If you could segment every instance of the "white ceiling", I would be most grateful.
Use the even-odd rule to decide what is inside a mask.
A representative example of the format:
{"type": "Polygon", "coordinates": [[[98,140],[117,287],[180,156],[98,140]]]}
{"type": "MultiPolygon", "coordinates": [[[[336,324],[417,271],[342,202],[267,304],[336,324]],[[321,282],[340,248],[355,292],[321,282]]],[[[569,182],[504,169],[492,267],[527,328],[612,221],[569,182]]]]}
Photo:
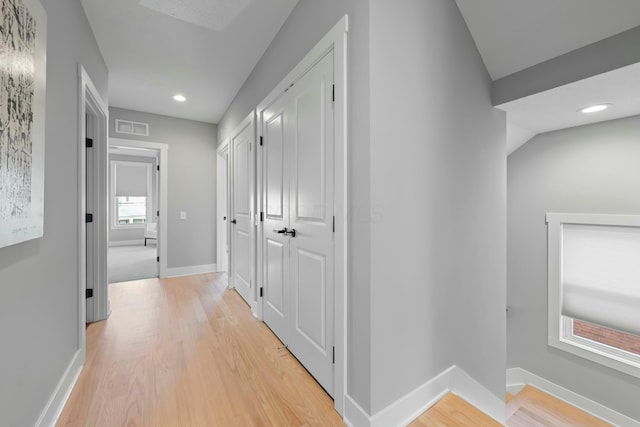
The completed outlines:
{"type": "MultiPolygon", "coordinates": [[[[492,79],[496,80],[548,60],[620,33],[640,25],[640,0],[456,0],[492,79]]],[[[507,112],[507,150],[509,154],[540,133],[640,114],[640,68],[637,64],[497,106],[507,112]],[[613,107],[604,112],[588,115],[581,114],[576,110],[597,103],[612,103],[613,107]]]]}
{"type": "Polygon", "coordinates": [[[640,1],[636,0],[456,0],[491,76],[495,80],[553,58],[617,34],[640,25],[640,1]]]}
{"type": "Polygon", "coordinates": [[[299,0],[81,0],[109,70],[109,104],[118,107],[213,123],[217,123],[240,88],[299,0]],[[171,97],[179,92],[187,98],[187,102],[178,105],[171,97]]]}

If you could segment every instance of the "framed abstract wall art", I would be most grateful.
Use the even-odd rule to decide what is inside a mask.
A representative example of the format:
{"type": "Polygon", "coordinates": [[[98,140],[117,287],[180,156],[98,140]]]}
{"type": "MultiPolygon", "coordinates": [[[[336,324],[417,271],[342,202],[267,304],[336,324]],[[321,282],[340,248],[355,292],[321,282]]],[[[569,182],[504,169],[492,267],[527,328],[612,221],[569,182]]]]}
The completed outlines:
{"type": "Polygon", "coordinates": [[[0,0],[0,248],[43,236],[44,214],[44,172],[46,65],[46,36],[47,32],[46,13],[38,0],[0,0]]]}

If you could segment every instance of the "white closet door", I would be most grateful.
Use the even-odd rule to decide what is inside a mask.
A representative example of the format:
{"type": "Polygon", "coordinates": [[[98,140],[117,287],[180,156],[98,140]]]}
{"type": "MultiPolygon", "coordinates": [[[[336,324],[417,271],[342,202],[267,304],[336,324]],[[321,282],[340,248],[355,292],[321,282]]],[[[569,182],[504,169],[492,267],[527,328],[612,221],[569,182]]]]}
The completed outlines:
{"type": "Polygon", "coordinates": [[[255,299],[252,282],[252,242],[253,236],[252,209],[253,181],[255,164],[253,155],[254,125],[252,120],[247,120],[234,133],[231,140],[232,156],[232,201],[231,222],[232,244],[232,284],[247,303],[251,306],[255,299]]]}
{"type": "Polygon", "coordinates": [[[332,92],[333,88],[333,52],[330,52],[292,86],[276,101],[262,112],[263,156],[263,203],[265,214],[262,246],[264,279],[263,313],[265,322],[329,394],[333,395],[334,295],[334,253],[333,230],[334,202],[334,133],[332,92]]]}
{"type": "Polygon", "coordinates": [[[334,133],[332,91],[333,85],[333,52],[331,52],[299,80],[291,90],[295,117],[288,124],[292,126],[290,148],[291,167],[290,176],[290,228],[295,230],[295,237],[290,238],[290,287],[291,309],[289,349],[313,375],[329,394],[333,394],[334,297],[334,238],[333,227],[334,205],[334,133]]]}
{"type": "Polygon", "coordinates": [[[289,226],[289,160],[287,142],[291,137],[285,135],[285,123],[292,119],[290,98],[286,93],[263,113],[262,131],[263,137],[263,200],[264,218],[262,243],[264,288],[263,303],[263,317],[265,322],[284,344],[288,342],[288,320],[290,316],[289,307],[289,251],[290,237],[284,233],[289,226]]]}

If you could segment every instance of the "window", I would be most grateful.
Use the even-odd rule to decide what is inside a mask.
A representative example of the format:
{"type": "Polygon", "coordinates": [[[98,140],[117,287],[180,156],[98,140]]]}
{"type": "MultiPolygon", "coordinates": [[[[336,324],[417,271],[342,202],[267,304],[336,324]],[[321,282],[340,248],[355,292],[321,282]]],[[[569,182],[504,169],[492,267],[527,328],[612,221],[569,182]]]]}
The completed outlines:
{"type": "Polygon", "coordinates": [[[111,160],[111,196],[112,228],[139,228],[152,221],[151,174],[151,163],[120,161],[111,160]]]}
{"type": "Polygon", "coordinates": [[[115,201],[116,213],[116,224],[120,225],[141,224],[146,223],[147,211],[147,197],[141,197],[116,196],[115,201]]]}
{"type": "Polygon", "coordinates": [[[629,215],[547,214],[548,238],[548,343],[552,346],[640,378],[640,261],[640,216],[629,215]]]}

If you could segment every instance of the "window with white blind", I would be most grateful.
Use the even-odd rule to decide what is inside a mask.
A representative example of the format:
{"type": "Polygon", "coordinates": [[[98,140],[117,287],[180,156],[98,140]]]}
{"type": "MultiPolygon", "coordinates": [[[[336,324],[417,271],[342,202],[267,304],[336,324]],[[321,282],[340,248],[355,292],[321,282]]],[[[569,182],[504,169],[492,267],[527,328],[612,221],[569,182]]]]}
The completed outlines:
{"type": "Polygon", "coordinates": [[[152,207],[151,192],[151,163],[119,161],[112,160],[111,163],[111,196],[112,228],[128,228],[143,227],[145,223],[149,222],[151,218],[152,207]]]}
{"type": "Polygon", "coordinates": [[[548,231],[548,343],[552,346],[640,378],[640,216],[631,215],[577,214],[548,213],[547,217],[548,231]]]}

